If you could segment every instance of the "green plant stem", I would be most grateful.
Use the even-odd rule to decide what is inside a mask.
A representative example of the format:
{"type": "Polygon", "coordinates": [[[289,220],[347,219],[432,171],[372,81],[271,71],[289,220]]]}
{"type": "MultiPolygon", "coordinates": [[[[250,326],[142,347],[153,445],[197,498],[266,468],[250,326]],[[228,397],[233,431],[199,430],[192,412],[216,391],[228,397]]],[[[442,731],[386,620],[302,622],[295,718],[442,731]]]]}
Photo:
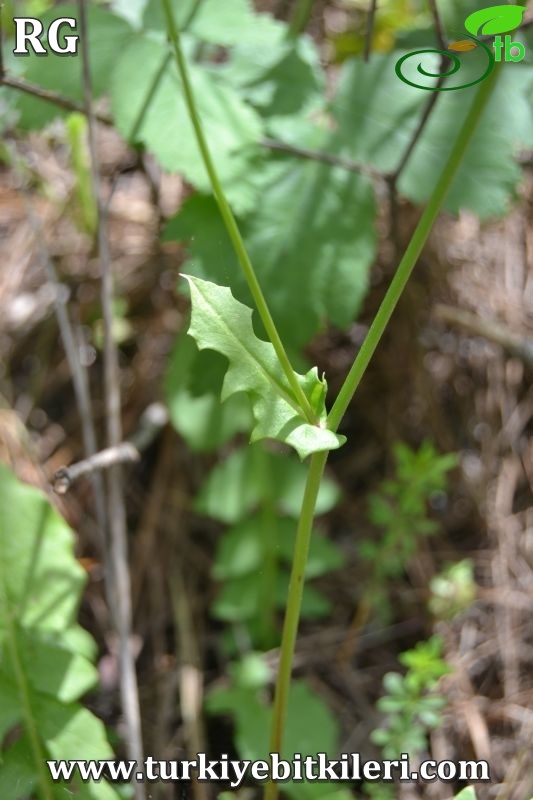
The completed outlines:
{"type": "Polygon", "coordinates": [[[275,325],[245,246],[243,239],[232,211],[226,198],[205,138],[181,44],[180,34],[173,15],[170,0],[162,0],[167,26],[167,32],[173,47],[176,63],[183,87],[184,97],[203,162],[209,177],[213,192],[226,228],[245,276],[255,304],[264,326],[268,337],[274,348],[280,364],[302,412],[311,424],[316,424],[317,420],[309,402],[296,376],[275,325]]]}
{"type": "Polygon", "coordinates": [[[292,16],[290,24],[289,31],[292,36],[297,36],[304,31],[308,23],[312,10],[314,4],[314,0],[299,0],[292,16]]]}
{"type": "Polygon", "coordinates": [[[277,638],[276,613],[276,591],[278,570],[277,542],[279,535],[277,528],[277,516],[272,491],[272,482],[271,465],[264,446],[260,444],[258,450],[260,469],[261,491],[261,522],[260,526],[262,559],[259,617],[259,643],[261,648],[266,650],[273,646],[277,638]]]}
{"type": "Polygon", "coordinates": [[[497,64],[492,72],[480,85],[438,181],[388,289],[358,354],[346,378],[328,417],[328,427],[336,432],[387,326],[432,228],[447,193],[456,174],[476,128],[489,100],[499,73],[499,68],[497,64]]]}
{"type": "MultiPolygon", "coordinates": [[[[329,427],[333,430],[337,429],[387,325],[432,227],[474,132],[493,90],[497,76],[497,68],[479,88],[441,175],[390,286],[328,418],[329,427]]],[[[279,670],[276,684],[270,747],[270,752],[281,753],[287,710],[293,659],[300,614],[306,565],[317,497],[328,454],[326,452],[314,454],[311,460],[298,528],[282,638],[279,670]]],[[[277,800],[278,788],[276,782],[270,781],[265,785],[264,800],[277,800]]]]}
{"type": "Polygon", "coordinates": [[[147,93],[131,129],[128,139],[135,146],[137,137],[158,90],[162,79],[171,61],[172,56],[168,52],[162,61],[150,85],[147,93]]]}
{"type": "Polygon", "coordinates": [[[204,0],[195,0],[195,1],[190,10],[188,16],[185,21],[182,25],[182,30],[187,31],[190,27],[197,15],[204,0]]]}
{"type": "MultiPolygon", "coordinates": [[[[269,752],[281,753],[291,679],[293,658],[300,616],[307,561],[317,498],[329,451],[312,454],[298,525],[283,630],[280,654],[280,661],[275,691],[272,726],[269,752]]],[[[265,785],[264,800],[276,800],[279,791],[276,782],[270,781],[265,785]]]]}
{"type": "Polygon", "coordinates": [[[40,794],[42,800],[53,800],[53,791],[49,776],[45,766],[46,756],[41,743],[31,703],[30,690],[24,668],[19,651],[17,639],[17,629],[7,599],[7,592],[3,586],[2,595],[3,605],[6,610],[5,616],[7,649],[10,656],[13,673],[19,694],[24,723],[24,729],[29,741],[40,794]]]}

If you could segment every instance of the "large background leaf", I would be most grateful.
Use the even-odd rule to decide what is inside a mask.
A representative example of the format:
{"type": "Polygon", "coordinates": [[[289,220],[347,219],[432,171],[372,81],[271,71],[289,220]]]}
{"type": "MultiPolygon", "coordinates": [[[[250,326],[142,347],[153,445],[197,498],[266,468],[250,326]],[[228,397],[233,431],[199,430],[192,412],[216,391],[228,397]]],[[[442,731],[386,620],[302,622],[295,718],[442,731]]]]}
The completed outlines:
{"type": "MultiPolygon", "coordinates": [[[[135,141],[143,143],[156,157],[163,168],[171,172],[179,172],[198,189],[209,192],[210,184],[198,148],[183,96],[182,88],[173,59],[169,61],[164,37],[139,36],[121,55],[113,73],[111,87],[112,110],[118,129],[127,140],[131,137],[138,118],[162,65],[166,64],[166,68],[158,84],[144,118],[135,135],[135,141]]],[[[256,193],[254,177],[260,153],[257,144],[262,132],[262,125],[259,117],[251,107],[244,104],[234,89],[211,72],[191,64],[190,75],[204,129],[218,172],[229,198],[237,210],[247,210],[253,203],[256,193]]]]}
{"type": "MultiPolygon", "coordinates": [[[[74,557],[72,531],[40,491],[19,482],[7,468],[0,466],[0,741],[11,731],[10,745],[0,756],[7,775],[20,771],[21,781],[10,788],[2,797],[23,798],[42,768],[35,763],[36,753],[23,736],[30,731],[38,738],[41,754],[53,759],[84,758],[106,759],[114,757],[102,723],[75,701],[97,683],[97,672],[90,659],[95,657],[95,646],[75,622],[81,590],[85,582],[84,572],[74,557]],[[22,738],[15,734],[15,726],[21,726],[22,738]]],[[[115,800],[117,794],[107,783],[87,784],[83,791],[94,800],[115,800]]],[[[53,796],[64,797],[65,787],[55,786],[53,796]]]]}
{"type": "MultiPolygon", "coordinates": [[[[339,128],[327,147],[341,147],[343,152],[382,171],[394,171],[417,123],[428,93],[404,84],[395,74],[394,66],[401,53],[397,52],[382,56],[376,55],[368,65],[361,60],[350,60],[343,68],[338,91],[331,107],[339,128]]],[[[528,67],[517,64],[506,65],[445,202],[445,208],[454,212],[468,208],[482,217],[504,214],[522,176],[514,158],[521,146],[531,145],[533,122],[530,94],[533,76],[528,67]]],[[[468,111],[477,87],[441,93],[427,126],[416,146],[399,183],[400,192],[414,202],[425,203],[433,188],[435,177],[444,165],[452,143],[468,111]]],[[[458,82],[467,83],[480,75],[483,70],[467,53],[460,70],[458,82]]]]}

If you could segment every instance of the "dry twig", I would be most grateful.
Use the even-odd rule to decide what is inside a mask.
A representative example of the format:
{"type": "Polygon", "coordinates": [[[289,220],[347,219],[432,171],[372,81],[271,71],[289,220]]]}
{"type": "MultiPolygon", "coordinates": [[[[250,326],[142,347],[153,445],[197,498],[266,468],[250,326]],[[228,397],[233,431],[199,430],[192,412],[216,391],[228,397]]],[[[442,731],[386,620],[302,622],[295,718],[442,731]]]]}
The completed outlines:
{"type": "MultiPolygon", "coordinates": [[[[120,464],[114,464],[108,470],[108,516],[110,536],[110,549],[114,587],[114,617],[119,639],[119,657],[121,697],[126,726],[126,740],[128,757],[139,764],[143,762],[143,752],[139,698],[132,641],[132,619],[126,517],[120,464]]],[[[94,113],[88,42],[87,0],[78,0],[85,110],[87,115],[92,187],[97,206],[97,236],[102,282],[102,300],[104,324],[104,342],[105,400],[108,447],[117,447],[122,439],[120,387],[118,353],[113,333],[113,279],[107,227],[106,212],[99,185],[99,164],[96,141],[96,118],[94,113]]],[[[145,800],[145,790],[143,784],[135,783],[135,800],[145,800]]]]}

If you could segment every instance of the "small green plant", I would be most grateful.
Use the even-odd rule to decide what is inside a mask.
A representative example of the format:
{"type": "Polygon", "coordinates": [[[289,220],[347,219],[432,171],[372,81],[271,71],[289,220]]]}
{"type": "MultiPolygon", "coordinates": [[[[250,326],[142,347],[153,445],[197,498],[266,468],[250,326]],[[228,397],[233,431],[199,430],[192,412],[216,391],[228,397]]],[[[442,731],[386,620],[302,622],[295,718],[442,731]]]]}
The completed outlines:
{"type": "Polygon", "coordinates": [[[383,532],[379,541],[375,543],[368,541],[362,542],[362,554],[364,558],[378,563],[384,577],[394,577],[414,553],[420,538],[433,534],[438,528],[437,523],[428,516],[428,504],[434,496],[445,492],[447,483],[447,473],[458,464],[457,457],[452,454],[440,455],[431,442],[425,441],[418,450],[412,450],[406,444],[399,442],[393,446],[394,466],[394,477],[383,481],[376,492],[369,496],[369,520],[383,532]]]}
{"type": "Polygon", "coordinates": [[[438,726],[442,720],[441,712],[446,705],[446,699],[438,693],[438,685],[440,678],[452,671],[442,657],[442,642],[439,637],[433,636],[427,641],[418,643],[416,647],[401,654],[399,660],[408,669],[404,675],[396,672],[388,672],[383,679],[384,695],[378,700],[377,708],[386,715],[385,724],[371,733],[371,740],[381,748],[385,759],[395,759],[401,752],[412,755],[424,753],[427,746],[427,733],[438,726]]]}
{"type": "Polygon", "coordinates": [[[420,539],[436,532],[438,524],[428,516],[430,499],[445,493],[447,482],[447,473],[457,465],[457,457],[453,454],[439,455],[430,441],[425,441],[418,450],[412,450],[404,443],[398,443],[393,447],[394,463],[394,474],[392,478],[383,481],[375,492],[369,496],[368,518],[380,532],[378,540],[365,539],[361,542],[359,551],[363,559],[369,563],[370,574],[364,602],[386,618],[390,613],[387,590],[390,580],[401,576],[417,548],[420,539]]]}

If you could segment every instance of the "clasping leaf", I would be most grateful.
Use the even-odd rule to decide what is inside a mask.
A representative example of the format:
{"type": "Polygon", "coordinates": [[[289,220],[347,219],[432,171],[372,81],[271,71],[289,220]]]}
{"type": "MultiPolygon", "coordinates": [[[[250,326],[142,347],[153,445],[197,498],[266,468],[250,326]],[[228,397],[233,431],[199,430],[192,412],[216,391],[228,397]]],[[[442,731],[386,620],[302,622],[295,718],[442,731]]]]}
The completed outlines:
{"type": "Polygon", "coordinates": [[[237,392],[246,392],[251,399],[255,421],[251,437],[252,442],[264,438],[276,439],[292,446],[302,459],[315,452],[339,448],[346,439],[327,429],[325,402],[327,387],[325,379],[318,376],[317,367],[312,368],[305,376],[296,376],[317,418],[317,424],[310,424],[303,414],[279,363],[273,345],[256,337],[252,323],[252,310],[235,299],[229,289],[195,277],[184,275],[190,284],[192,307],[191,323],[188,333],[195,339],[199,349],[213,349],[226,356],[229,362],[222,389],[222,400],[237,392]]]}

